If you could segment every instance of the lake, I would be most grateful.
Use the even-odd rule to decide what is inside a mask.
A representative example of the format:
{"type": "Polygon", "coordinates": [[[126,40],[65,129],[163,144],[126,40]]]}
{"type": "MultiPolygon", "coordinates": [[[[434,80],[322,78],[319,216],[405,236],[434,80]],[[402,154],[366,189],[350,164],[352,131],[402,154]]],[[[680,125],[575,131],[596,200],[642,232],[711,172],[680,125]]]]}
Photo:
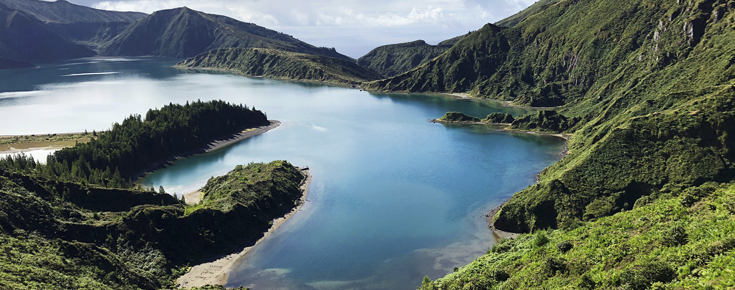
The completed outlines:
{"type": "Polygon", "coordinates": [[[220,99],[257,108],[283,124],[276,129],[217,151],[182,159],[147,176],[141,183],[164,187],[168,192],[182,194],[199,189],[210,177],[224,174],[239,164],[287,160],[297,166],[310,166],[313,177],[307,202],[302,209],[245,257],[230,276],[227,286],[244,286],[256,289],[415,289],[426,274],[433,279],[440,277],[484,254],[495,243],[484,215],[516,192],[532,184],[537,173],[561,158],[564,141],[555,137],[497,132],[498,127],[479,125],[444,125],[427,122],[449,111],[458,111],[481,118],[492,112],[510,112],[515,116],[532,111],[526,109],[506,108],[492,101],[458,100],[448,96],[376,94],[340,87],[235,76],[223,73],[185,71],[172,68],[177,60],[146,58],[120,59],[86,59],[46,64],[42,68],[0,71],[0,135],[63,133],[104,130],[132,114],[144,114],[149,109],[186,101],[220,99]]]}

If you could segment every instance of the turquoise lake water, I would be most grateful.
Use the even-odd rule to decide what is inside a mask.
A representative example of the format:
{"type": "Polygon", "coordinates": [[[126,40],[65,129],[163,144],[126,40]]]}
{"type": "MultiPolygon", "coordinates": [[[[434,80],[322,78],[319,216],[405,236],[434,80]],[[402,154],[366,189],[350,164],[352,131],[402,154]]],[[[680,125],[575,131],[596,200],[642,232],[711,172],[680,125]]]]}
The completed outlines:
{"type": "Polygon", "coordinates": [[[230,276],[227,286],[247,286],[256,289],[415,289],[426,274],[434,280],[482,255],[495,242],[483,216],[515,192],[532,184],[536,174],[559,159],[564,142],[556,137],[504,133],[491,126],[434,124],[427,121],[452,110],[481,117],[493,112],[528,113],[525,109],[504,108],[493,102],[458,100],[445,96],[372,94],[354,89],[235,76],[223,73],[183,71],[169,67],[177,61],[161,59],[85,59],[46,65],[40,68],[0,71],[0,135],[61,133],[104,130],[131,114],[143,114],[150,108],[187,101],[220,99],[255,107],[283,124],[276,129],[217,151],[180,160],[171,166],[150,174],[142,182],[180,194],[198,190],[210,177],[224,174],[239,164],[287,160],[297,166],[310,166],[313,177],[307,202],[302,209],[242,260],[230,276]]]}

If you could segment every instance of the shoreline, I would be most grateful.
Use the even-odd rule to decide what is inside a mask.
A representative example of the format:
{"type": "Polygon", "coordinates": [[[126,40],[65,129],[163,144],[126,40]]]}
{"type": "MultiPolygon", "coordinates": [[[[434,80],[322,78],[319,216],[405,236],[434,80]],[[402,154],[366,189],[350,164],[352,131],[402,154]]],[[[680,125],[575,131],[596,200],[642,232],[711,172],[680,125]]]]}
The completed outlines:
{"type": "Polygon", "coordinates": [[[495,215],[499,212],[502,207],[507,201],[507,199],[505,202],[491,210],[490,213],[486,214],[485,216],[487,220],[488,226],[492,232],[497,241],[504,239],[513,239],[517,237],[523,233],[516,233],[503,231],[498,229],[494,227],[493,219],[495,215]]]}
{"type": "Polygon", "coordinates": [[[428,95],[449,96],[459,100],[471,100],[490,101],[499,103],[502,107],[509,108],[527,109],[540,110],[551,110],[556,109],[562,106],[548,107],[540,107],[526,106],[516,105],[512,104],[512,101],[498,100],[500,99],[482,98],[474,97],[466,93],[457,93],[435,92],[397,92],[377,90],[370,90],[362,89],[365,91],[370,93],[387,94],[417,95],[428,95]]]}
{"type": "Polygon", "coordinates": [[[196,150],[176,155],[159,162],[155,163],[134,175],[131,179],[137,184],[139,180],[143,178],[148,174],[160,169],[164,168],[177,160],[199,154],[209,153],[229,146],[241,141],[264,133],[276,128],[281,125],[281,122],[277,120],[269,120],[269,124],[258,127],[245,129],[245,130],[239,133],[233,134],[223,138],[216,139],[210,142],[203,148],[196,150]]]}
{"type": "Polygon", "coordinates": [[[556,109],[562,106],[550,107],[540,107],[524,106],[516,105],[512,104],[512,101],[499,100],[499,99],[480,98],[474,97],[466,93],[440,93],[444,95],[452,96],[458,99],[465,99],[490,100],[495,101],[501,103],[504,107],[513,108],[534,109],[545,110],[556,109]]]}
{"type": "Polygon", "coordinates": [[[304,178],[300,186],[302,194],[298,204],[289,212],[282,217],[274,219],[270,228],[263,232],[262,236],[253,244],[245,248],[239,252],[229,254],[221,257],[211,262],[201,264],[193,266],[187,273],[176,279],[177,287],[186,289],[194,287],[201,287],[207,285],[225,285],[234,266],[243,258],[256,246],[269,236],[290,218],[299,211],[306,201],[309,187],[312,177],[308,167],[302,168],[297,167],[303,174],[304,178]]]}
{"type": "MultiPolygon", "coordinates": [[[[444,121],[436,119],[433,119],[428,122],[443,124],[461,124],[470,125],[505,126],[505,128],[494,130],[498,132],[512,133],[547,136],[551,136],[561,138],[565,140],[564,147],[560,153],[562,159],[568,156],[571,152],[569,149],[568,145],[571,135],[566,135],[559,133],[548,133],[529,131],[511,129],[507,129],[510,124],[500,123],[472,122],[466,121],[454,122],[444,121]]],[[[509,199],[493,209],[487,214],[485,216],[488,224],[488,228],[492,231],[497,241],[501,239],[516,238],[523,233],[516,233],[504,231],[495,228],[493,220],[495,215],[500,211],[503,206],[509,199]]],[[[539,183],[539,177],[541,173],[536,175],[534,182],[539,183]]]]}
{"type": "Polygon", "coordinates": [[[185,70],[190,70],[195,71],[199,70],[206,71],[213,71],[229,73],[234,75],[252,78],[268,79],[282,81],[294,82],[301,83],[318,84],[329,85],[352,89],[360,89],[361,91],[365,91],[359,86],[364,82],[346,83],[333,82],[314,80],[300,79],[282,78],[259,76],[245,74],[239,71],[232,69],[221,68],[201,67],[191,67],[179,66],[178,64],[173,66],[175,68],[185,70]]]}

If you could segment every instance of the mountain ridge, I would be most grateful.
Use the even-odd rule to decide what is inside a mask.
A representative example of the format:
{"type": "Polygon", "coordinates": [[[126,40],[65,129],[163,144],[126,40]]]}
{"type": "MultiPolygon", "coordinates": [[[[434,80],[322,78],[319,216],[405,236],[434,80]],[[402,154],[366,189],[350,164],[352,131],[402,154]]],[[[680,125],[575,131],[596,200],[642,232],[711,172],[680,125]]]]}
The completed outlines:
{"type": "Polygon", "coordinates": [[[241,22],[225,16],[209,14],[184,7],[157,11],[133,24],[120,34],[101,47],[100,53],[104,55],[141,56],[190,57],[214,49],[228,47],[241,47],[270,48],[288,51],[328,56],[349,60],[353,59],[338,53],[333,49],[318,48],[287,35],[250,23],[241,22]]]}
{"type": "Polygon", "coordinates": [[[86,47],[73,43],[49,29],[45,24],[34,17],[17,10],[14,10],[0,3],[0,21],[4,22],[5,26],[0,31],[0,57],[11,59],[16,61],[31,62],[44,62],[70,58],[75,58],[93,56],[94,52],[86,47]]]}
{"type": "Polygon", "coordinates": [[[368,80],[372,80],[382,78],[382,76],[351,61],[331,57],[260,48],[223,48],[208,51],[183,61],[176,65],[176,67],[192,69],[218,69],[230,71],[245,75],[278,79],[320,82],[342,85],[356,85],[368,80]]]}
{"type": "Polygon", "coordinates": [[[381,74],[386,77],[391,77],[406,72],[431,60],[445,52],[464,36],[457,37],[443,41],[436,45],[428,45],[424,40],[380,46],[372,50],[357,60],[358,64],[373,70],[381,74]]]}
{"type": "Polygon", "coordinates": [[[11,9],[21,11],[37,19],[45,24],[47,28],[67,39],[78,44],[84,45],[93,50],[119,33],[130,24],[143,18],[147,14],[136,12],[122,12],[101,10],[75,4],[62,0],[51,2],[36,0],[0,0],[0,4],[4,4],[11,9]]]}

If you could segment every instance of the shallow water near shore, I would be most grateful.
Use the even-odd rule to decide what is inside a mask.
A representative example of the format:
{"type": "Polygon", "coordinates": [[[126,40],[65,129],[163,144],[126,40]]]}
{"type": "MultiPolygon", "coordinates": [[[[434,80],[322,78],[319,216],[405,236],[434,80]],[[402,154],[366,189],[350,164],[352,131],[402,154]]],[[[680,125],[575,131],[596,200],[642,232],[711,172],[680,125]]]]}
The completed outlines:
{"type": "Polygon", "coordinates": [[[214,72],[191,72],[171,68],[175,60],[147,59],[87,59],[50,64],[37,69],[0,71],[0,131],[0,135],[57,133],[102,130],[132,114],[144,114],[148,109],[185,101],[219,99],[255,107],[283,124],[276,129],[216,151],[179,160],[171,166],[148,175],[140,182],[181,194],[198,189],[211,177],[224,174],[239,164],[286,159],[296,166],[309,166],[313,177],[306,205],[271,236],[252,250],[230,276],[227,286],[244,286],[259,289],[415,289],[426,274],[433,279],[440,277],[484,254],[494,241],[483,216],[514,193],[532,183],[536,174],[559,159],[565,141],[557,137],[502,133],[492,126],[435,124],[426,122],[451,110],[481,117],[493,112],[509,112],[515,115],[531,112],[525,109],[503,107],[496,103],[473,100],[457,100],[449,96],[398,95],[373,94],[353,89],[243,77],[214,72]]]}

